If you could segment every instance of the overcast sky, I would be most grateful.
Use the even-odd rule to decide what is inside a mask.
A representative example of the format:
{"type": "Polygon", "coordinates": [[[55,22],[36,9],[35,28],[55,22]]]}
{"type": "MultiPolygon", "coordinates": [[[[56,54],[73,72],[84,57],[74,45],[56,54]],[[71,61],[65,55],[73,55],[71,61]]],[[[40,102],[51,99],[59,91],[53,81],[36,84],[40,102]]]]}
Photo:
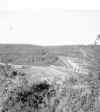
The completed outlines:
{"type": "Polygon", "coordinates": [[[22,4],[18,6],[19,5],[16,2],[12,4],[16,4],[18,5],[12,5],[12,7],[8,7],[8,10],[6,6],[4,7],[6,8],[2,7],[1,6],[2,10],[0,8],[0,43],[18,43],[44,45],[58,45],[77,44],[93,44],[93,43],[96,38],[99,33],[100,35],[100,11],[98,10],[72,10],[64,8],[62,8],[62,5],[55,8],[53,6],[49,8],[45,7],[46,8],[34,8],[33,10],[31,9],[32,7],[31,3],[27,5],[24,4],[22,8],[22,4]],[[24,7],[28,6],[27,7],[27,8],[24,7]]]}

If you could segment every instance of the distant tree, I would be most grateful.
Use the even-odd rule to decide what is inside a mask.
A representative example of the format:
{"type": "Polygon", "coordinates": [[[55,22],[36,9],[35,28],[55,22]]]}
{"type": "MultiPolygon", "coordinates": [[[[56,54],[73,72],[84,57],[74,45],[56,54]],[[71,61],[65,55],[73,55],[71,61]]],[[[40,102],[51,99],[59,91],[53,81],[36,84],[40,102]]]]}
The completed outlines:
{"type": "Polygon", "coordinates": [[[98,34],[96,40],[95,41],[95,45],[100,45],[100,34],[98,34]]]}

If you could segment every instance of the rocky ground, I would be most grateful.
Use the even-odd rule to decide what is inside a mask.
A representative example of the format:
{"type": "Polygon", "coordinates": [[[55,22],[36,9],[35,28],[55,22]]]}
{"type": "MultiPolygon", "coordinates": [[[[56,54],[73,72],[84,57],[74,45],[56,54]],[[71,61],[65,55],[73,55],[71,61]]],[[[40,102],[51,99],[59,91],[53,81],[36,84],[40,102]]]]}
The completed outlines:
{"type": "Polygon", "coordinates": [[[100,70],[99,66],[100,62],[99,63],[100,53],[99,54],[100,49],[99,46],[59,46],[53,47],[55,46],[49,47],[34,46],[28,45],[0,45],[0,112],[100,112],[100,70]],[[70,57],[68,59],[83,60],[84,60],[85,64],[81,61],[82,68],[78,67],[78,69],[88,69],[87,73],[83,72],[83,73],[76,69],[78,65],[79,67],[79,63],[76,63],[72,64],[72,69],[71,69],[67,66],[68,60],[67,62],[66,57],[70,57]],[[65,57],[63,59],[59,58],[61,57],[65,57]],[[88,61],[91,64],[87,64],[88,61]],[[74,66],[75,64],[74,69],[73,68],[73,64],[74,66]]]}

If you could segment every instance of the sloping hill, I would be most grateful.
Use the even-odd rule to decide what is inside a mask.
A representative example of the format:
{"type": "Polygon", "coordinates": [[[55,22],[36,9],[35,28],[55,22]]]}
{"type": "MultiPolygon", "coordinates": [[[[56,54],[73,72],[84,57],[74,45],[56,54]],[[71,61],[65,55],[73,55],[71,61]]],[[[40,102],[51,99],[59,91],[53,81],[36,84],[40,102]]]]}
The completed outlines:
{"type": "Polygon", "coordinates": [[[25,45],[20,45],[22,44],[17,45],[4,44],[0,45],[0,62],[8,63],[21,64],[39,65],[49,65],[53,64],[60,65],[61,62],[59,62],[58,56],[67,56],[71,57],[88,58],[90,61],[90,59],[94,61],[95,62],[96,60],[99,64],[100,62],[100,46],[92,46],[94,45],[86,46],[81,46],[83,45],[79,46],[45,46],[47,47],[41,46],[25,45]]]}
{"type": "Polygon", "coordinates": [[[100,101],[100,63],[99,58],[100,60],[100,46],[50,46],[52,47],[46,46],[46,47],[27,45],[0,45],[0,86],[0,107],[1,111],[0,112],[16,112],[15,110],[22,112],[34,112],[32,111],[39,112],[93,112],[100,112],[100,107],[99,109],[100,101]],[[82,71],[84,67],[89,69],[89,71],[86,75],[83,71],[79,72],[75,71],[77,67],[82,69],[82,71]],[[72,70],[70,70],[65,66],[67,62],[72,65],[72,70]],[[48,81],[46,82],[52,82],[50,83],[44,83],[46,78],[48,81]],[[34,108],[40,110],[33,110],[34,108]],[[44,109],[45,105],[46,103],[46,109],[45,107],[44,109]],[[67,61],[70,60],[69,62],[67,61]],[[5,64],[8,63],[10,64],[5,64]],[[31,107],[33,108],[28,108],[31,107]]]}

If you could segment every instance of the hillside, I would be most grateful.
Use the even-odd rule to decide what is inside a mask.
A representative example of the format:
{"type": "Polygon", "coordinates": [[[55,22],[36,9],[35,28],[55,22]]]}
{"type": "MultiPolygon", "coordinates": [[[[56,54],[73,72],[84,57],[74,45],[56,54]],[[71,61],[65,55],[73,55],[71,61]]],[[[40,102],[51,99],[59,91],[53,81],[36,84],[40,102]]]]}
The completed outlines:
{"type": "Polygon", "coordinates": [[[0,47],[0,61],[6,63],[22,64],[37,65],[52,65],[50,64],[60,65],[60,63],[58,57],[58,56],[62,56],[62,55],[64,56],[86,58],[96,61],[99,63],[100,63],[99,58],[100,60],[100,46],[92,46],[94,45],[86,46],[81,46],[83,45],[75,46],[45,46],[47,47],[41,46],[28,45],[24,45],[18,44],[20,45],[1,44],[0,47]]]}
{"type": "Polygon", "coordinates": [[[100,46],[48,46],[44,47],[44,46],[21,45],[20,45],[0,45],[0,112],[100,112],[100,72],[100,46]]]}

